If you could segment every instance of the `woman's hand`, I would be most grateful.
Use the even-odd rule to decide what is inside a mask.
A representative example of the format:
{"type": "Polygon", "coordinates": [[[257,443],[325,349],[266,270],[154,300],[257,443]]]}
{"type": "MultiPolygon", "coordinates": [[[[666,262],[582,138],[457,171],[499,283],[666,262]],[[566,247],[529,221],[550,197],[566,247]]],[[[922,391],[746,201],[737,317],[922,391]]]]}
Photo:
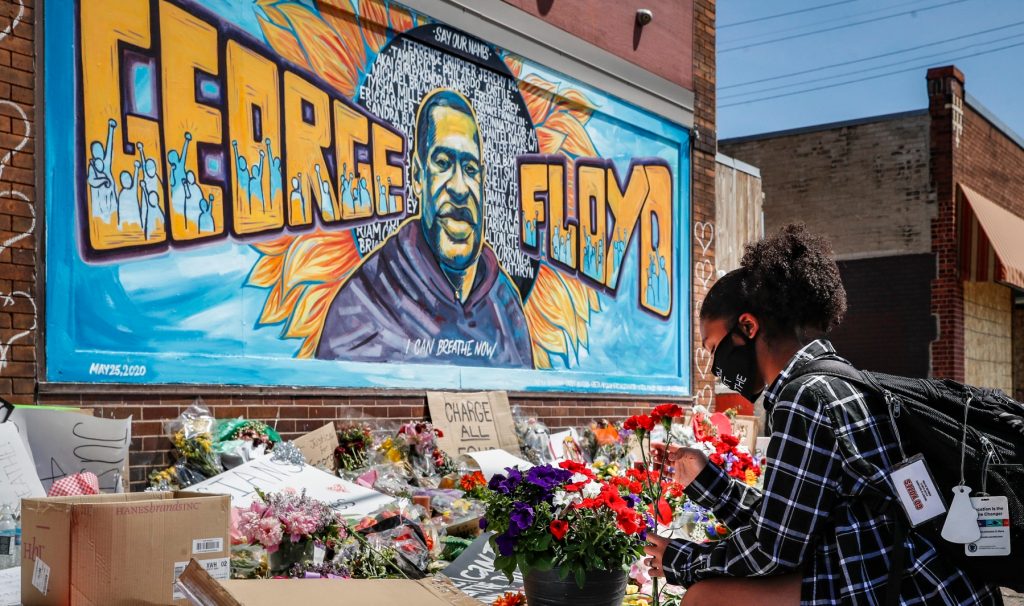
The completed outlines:
{"type": "Polygon", "coordinates": [[[650,577],[665,577],[663,557],[670,539],[663,538],[651,532],[647,537],[647,544],[645,547],[645,553],[648,557],[646,558],[644,563],[648,568],[650,577]]]}
{"type": "Polygon", "coordinates": [[[651,452],[654,462],[654,468],[660,470],[667,467],[671,473],[674,481],[686,486],[704,469],[708,462],[707,456],[701,450],[672,445],[666,454],[664,443],[653,442],[651,446],[651,452]]]}

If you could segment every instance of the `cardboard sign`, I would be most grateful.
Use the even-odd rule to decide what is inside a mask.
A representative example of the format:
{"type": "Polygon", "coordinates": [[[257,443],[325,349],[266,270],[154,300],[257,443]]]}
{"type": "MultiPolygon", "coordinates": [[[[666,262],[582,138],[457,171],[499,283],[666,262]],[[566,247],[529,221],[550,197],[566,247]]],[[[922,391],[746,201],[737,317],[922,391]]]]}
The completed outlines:
{"type": "Polygon", "coordinates": [[[0,427],[0,505],[7,504],[16,510],[20,509],[21,498],[44,497],[46,494],[36,472],[35,466],[22,441],[15,426],[10,423],[2,423],[0,427]]]}
{"type": "Polygon", "coordinates": [[[462,593],[442,576],[433,576],[418,580],[392,579],[359,579],[302,581],[292,580],[268,582],[261,580],[216,580],[199,562],[192,560],[175,583],[184,595],[189,596],[191,603],[213,606],[276,606],[280,604],[301,604],[305,606],[333,606],[340,603],[363,604],[396,604],[412,606],[480,606],[480,603],[462,593]]]}
{"type": "Polygon", "coordinates": [[[494,569],[494,553],[489,543],[489,538],[494,533],[484,533],[479,537],[453,562],[443,572],[461,591],[485,604],[489,604],[506,592],[513,592],[521,590],[523,586],[523,578],[518,569],[515,573],[511,585],[504,573],[494,569]]]}
{"type": "Polygon", "coordinates": [[[470,452],[501,449],[517,456],[521,455],[506,392],[428,392],[427,397],[432,423],[445,434],[438,441],[440,448],[454,458],[470,452]]]}
{"type": "Polygon", "coordinates": [[[339,444],[335,424],[331,422],[318,429],[308,433],[294,440],[295,445],[305,457],[310,466],[333,471],[337,469],[334,453],[339,444]]]}
{"type": "Polygon", "coordinates": [[[124,470],[127,465],[131,433],[131,417],[124,419],[107,419],[49,409],[18,407],[10,417],[9,423],[14,423],[34,460],[36,471],[44,489],[48,492],[53,482],[66,476],[85,471],[90,471],[98,476],[101,492],[118,492],[123,490],[124,470]]]}
{"type": "Polygon", "coordinates": [[[230,495],[233,507],[246,508],[257,498],[256,488],[266,493],[288,490],[304,491],[312,498],[327,504],[347,517],[359,518],[372,513],[381,507],[392,502],[392,498],[372,490],[349,482],[311,466],[274,461],[268,457],[251,461],[188,488],[188,491],[230,495]]]}

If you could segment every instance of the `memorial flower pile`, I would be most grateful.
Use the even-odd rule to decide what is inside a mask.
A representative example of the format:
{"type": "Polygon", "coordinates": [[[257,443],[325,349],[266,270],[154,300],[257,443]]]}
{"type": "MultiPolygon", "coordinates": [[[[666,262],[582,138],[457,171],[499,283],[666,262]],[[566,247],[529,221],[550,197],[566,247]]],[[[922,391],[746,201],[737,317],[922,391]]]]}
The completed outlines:
{"type": "Polygon", "coordinates": [[[566,460],[557,466],[543,465],[524,470],[511,467],[491,478],[485,498],[486,512],[480,526],[495,533],[490,540],[496,553],[495,567],[511,578],[517,567],[524,574],[533,569],[546,570],[557,567],[563,576],[573,575],[581,587],[588,572],[626,570],[642,553],[646,533],[653,523],[639,494],[631,489],[631,482],[623,477],[602,481],[586,465],[566,460]]]}
{"type": "Polygon", "coordinates": [[[487,482],[481,471],[474,471],[470,473],[462,475],[459,481],[459,487],[465,494],[465,496],[475,499],[481,500],[485,497],[487,489],[487,482]]]}
{"type": "Polygon", "coordinates": [[[339,514],[323,503],[308,497],[305,493],[283,492],[266,494],[257,490],[259,498],[240,512],[237,524],[237,535],[252,545],[262,545],[269,554],[277,551],[284,542],[297,543],[301,541],[314,540],[328,546],[334,545],[344,537],[345,531],[344,523],[339,514]]]}

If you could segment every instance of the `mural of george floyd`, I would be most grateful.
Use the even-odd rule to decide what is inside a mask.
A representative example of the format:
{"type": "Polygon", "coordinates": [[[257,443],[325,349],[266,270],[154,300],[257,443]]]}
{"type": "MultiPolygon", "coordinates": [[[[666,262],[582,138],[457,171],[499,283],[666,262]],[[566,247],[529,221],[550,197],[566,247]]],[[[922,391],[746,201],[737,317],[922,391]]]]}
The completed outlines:
{"type": "MultiPolygon", "coordinates": [[[[694,310],[710,283],[693,279],[693,264],[713,261],[713,27],[714,2],[655,2],[656,15],[688,14],[640,29],[632,2],[574,25],[561,5],[546,13],[517,3],[490,3],[550,30],[638,75],[637,95],[650,95],[642,82],[668,82],[689,93],[689,120],[681,121],[600,83],[571,61],[545,61],[525,45],[511,51],[464,25],[437,17],[451,0],[255,0],[80,0],[47,7],[36,28],[39,89],[36,104],[46,152],[36,155],[37,212],[43,232],[31,301],[42,301],[33,333],[39,366],[32,371],[37,402],[86,405],[107,416],[135,416],[134,467],[160,464],[157,423],[202,394],[217,414],[272,418],[285,434],[306,432],[329,418],[421,417],[425,390],[508,390],[515,403],[559,426],[598,416],[620,416],[657,398],[697,399],[710,392],[709,378],[693,367],[694,310]],[[683,23],[686,68],[666,80],[653,45],[683,23]]],[[[21,0],[0,0],[31,24],[34,10],[21,0]]],[[[523,27],[516,35],[530,43],[534,33],[523,27]]]]}

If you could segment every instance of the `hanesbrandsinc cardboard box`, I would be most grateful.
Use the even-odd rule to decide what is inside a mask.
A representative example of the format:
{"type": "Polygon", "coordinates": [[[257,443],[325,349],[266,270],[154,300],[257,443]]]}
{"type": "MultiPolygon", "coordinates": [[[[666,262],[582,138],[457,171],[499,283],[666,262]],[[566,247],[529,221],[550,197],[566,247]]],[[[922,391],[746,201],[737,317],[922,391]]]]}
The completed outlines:
{"type": "Polygon", "coordinates": [[[214,578],[229,578],[229,550],[230,500],[228,496],[181,492],[168,493],[144,493],[27,499],[22,502],[23,535],[21,600],[25,606],[46,605],[189,604],[173,588],[174,581],[191,559],[197,560],[214,578]]]}

